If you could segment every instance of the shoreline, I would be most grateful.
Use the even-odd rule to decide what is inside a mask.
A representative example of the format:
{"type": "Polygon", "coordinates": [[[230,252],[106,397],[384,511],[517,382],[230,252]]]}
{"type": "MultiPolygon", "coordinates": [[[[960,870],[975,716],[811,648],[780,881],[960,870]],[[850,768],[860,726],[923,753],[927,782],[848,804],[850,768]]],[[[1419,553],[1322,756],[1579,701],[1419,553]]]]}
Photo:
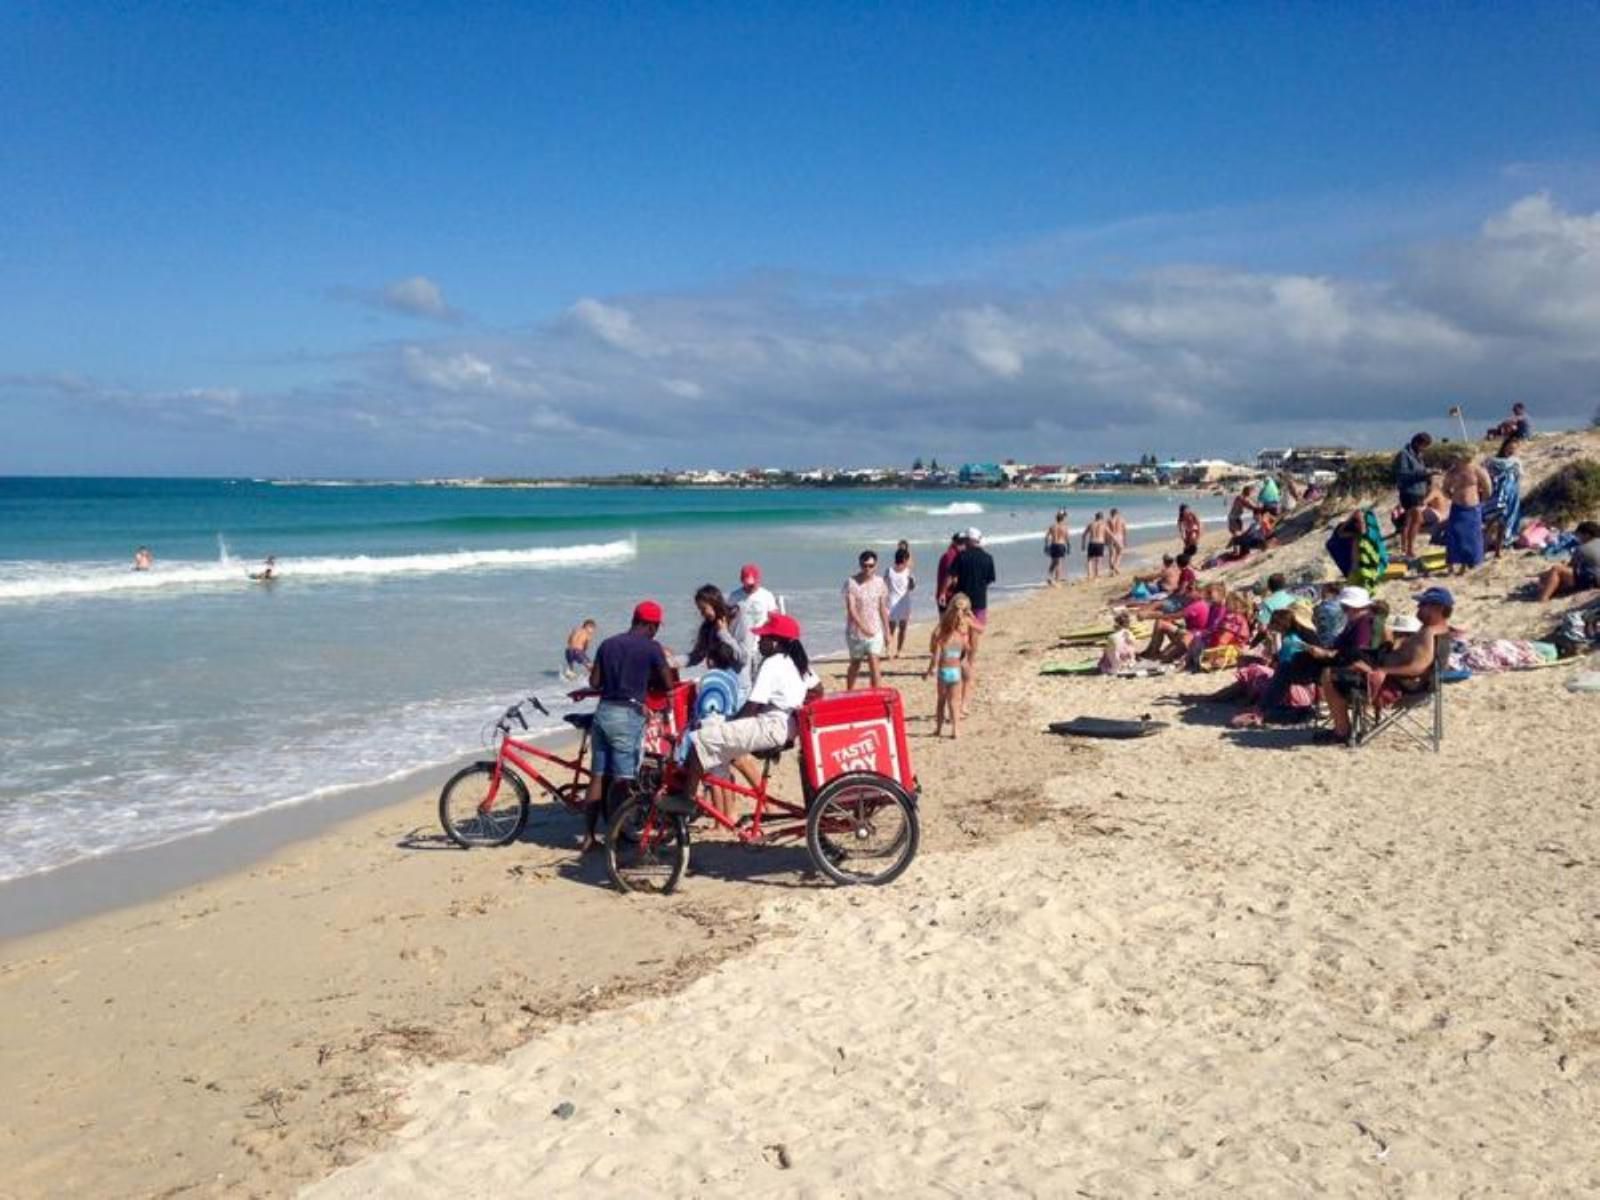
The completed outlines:
{"type": "MultiPolygon", "coordinates": [[[[139,905],[244,870],[293,845],[322,835],[349,819],[384,810],[432,810],[440,785],[458,769],[489,754],[488,746],[447,761],[419,764],[396,779],[354,784],[330,795],[283,802],[235,817],[211,829],[182,834],[163,842],[114,850],[0,882],[0,944],[139,905]]],[[[1025,604],[1051,590],[1041,581],[997,584],[991,606],[997,612],[1025,604]]],[[[1148,566],[1150,546],[1163,540],[1154,529],[1136,530],[1124,557],[1125,573],[1148,566]]],[[[552,728],[532,740],[559,751],[576,743],[566,728],[552,728]]],[[[829,647],[812,657],[821,664],[843,663],[843,638],[823,642],[829,647]]],[[[908,630],[908,644],[932,630],[927,611],[908,630]]],[[[1067,561],[1082,567],[1081,550],[1067,561]]],[[[1079,575],[1071,586],[1082,586],[1089,581],[1079,575]]]]}
{"type": "MultiPolygon", "coordinates": [[[[1489,1186],[1468,1147],[1489,1135],[1496,1180],[1518,1179],[1588,1135],[1568,1100],[1573,1082],[1600,1077],[1600,1058],[1550,973],[1587,995],[1600,971],[1572,957],[1584,900],[1542,847],[1600,862],[1590,809],[1600,778],[1581,755],[1541,764],[1560,778],[1525,794],[1508,829],[1503,787],[1530,736],[1573,737],[1589,718],[1546,671],[1482,679],[1450,692],[1446,753],[1426,761],[1397,743],[1360,751],[1363,778],[1404,778],[1424,767],[1430,789],[1404,799],[1355,784],[1349,752],[1312,746],[1301,729],[1229,734],[1209,708],[1166,709],[1204,677],[1041,677],[1060,631],[1101,620],[1121,580],[1028,590],[996,611],[984,642],[979,690],[959,741],[930,738],[933,685],[922,680],[928,621],[912,626],[910,657],[885,664],[886,684],[902,689],[922,793],[923,848],[908,874],[886,889],[839,889],[803,876],[804,851],[696,837],[694,874],[672,898],[622,898],[609,889],[601,863],[573,853],[578,820],[541,804],[518,845],[470,852],[440,846],[430,797],[363,813],[214,880],[0,945],[0,1018],[33,1034],[6,1048],[5,1072],[24,1100],[0,1135],[0,1169],[21,1194],[283,1194],[312,1183],[325,1196],[497,1191],[481,1163],[438,1140],[503,1141],[497,1167],[556,1190],[603,1183],[617,1144],[648,1157],[674,1192],[850,1191],[857,1118],[885,1122],[896,1146],[884,1189],[958,1180],[982,1191],[976,1163],[1037,1163],[1038,1177],[984,1177],[1004,1191],[1098,1181],[1109,1194],[1198,1186],[1266,1191],[1314,1174],[1348,1191],[1380,1183],[1349,1113],[1396,1145],[1396,1186],[1451,1179],[1489,1186]],[[1129,744],[1053,737],[1045,725],[1078,714],[1131,718],[1147,711],[1169,721],[1159,737],[1129,744]],[[703,1052],[638,1093],[637,1031],[663,1021],[703,1052]],[[679,1124],[650,1115],[703,1108],[726,1147],[713,1179],[679,1124]],[[953,1043],[905,997],[937,997],[971,1016],[953,1043]],[[769,1175],[774,1136],[791,1148],[794,1177],[769,1175]],[[797,1022],[751,1028],[737,1015],[783,1010],[797,1022]],[[841,1058],[830,1039],[840,1020],[863,1039],[841,1058]],[[1466,1100],[1442,1100],[1415,1082],[1438,1078],[1466,1100]],[[915,1156],[932,1137],[956,1158],[915,1156]],[[549,1111],[570,1098],[579,1116],[563,1123],[549,1111]]],[[[1466,622],[1509,628],[1540,613],[1502,598],[1525,561],[1509,559],[1459,588],[1466,622]]],[[[1321,558],[1315,535],[1211,576],[1239,583],[1321,558]]],[[[828,660],[818,672],[837,689],[844,664],[828,660]]]]}

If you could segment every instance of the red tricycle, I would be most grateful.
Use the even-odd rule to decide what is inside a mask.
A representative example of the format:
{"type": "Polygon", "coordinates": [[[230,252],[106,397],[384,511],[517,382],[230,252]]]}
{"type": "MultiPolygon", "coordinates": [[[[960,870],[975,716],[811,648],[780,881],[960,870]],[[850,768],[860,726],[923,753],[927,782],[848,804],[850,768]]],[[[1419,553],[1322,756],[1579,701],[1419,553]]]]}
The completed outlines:
{"type": "Polygon", "coordinates": [[[656,802],[668,790],[684,784],[683,768],[670,760],[659,789],[641,791],[614,816],[607,837],[607,869],[620,891],[670,893],[679,883],[690,861],[690,821],[704,817],[734,834],[741,843],[752,844],[803,838],[814,868],[837,883],[883,885],[900,876],[912,862],[919,844],[918,785],[911,766],[900,694],[890,688],[846,693],[809,702],[797,713],[798,735],[788,746],[754,754],[763,765],[759,783],[751,788],[727,778],[705,777],[692,818],[666,813],[656,802]],[[790,748],[798,749],[803,804],[795,804],[767,794],[774,763],[790,748]],[[754,811],[734,821],[711,802],[715,793],[752,799],[754,811]]]}

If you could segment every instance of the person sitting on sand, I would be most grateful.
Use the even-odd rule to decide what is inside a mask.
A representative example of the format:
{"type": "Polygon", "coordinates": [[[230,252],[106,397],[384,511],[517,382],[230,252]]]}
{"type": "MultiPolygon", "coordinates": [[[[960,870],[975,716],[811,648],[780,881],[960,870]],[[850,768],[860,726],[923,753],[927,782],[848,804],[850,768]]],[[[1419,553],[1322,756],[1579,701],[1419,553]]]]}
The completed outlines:
{"type": "Polygon", "coordinates": [[[1513,404],[1510,417],[1486,431],[1485,440],[1502,439],[1512,439],[1525,440],[1531,436],[1531,423],[1525,404],[1519,401],[1513,404]]]}
{"type": "Polygon", "coordinates": [[[1540,575],[1537,598],[1541,603],[1560,596],[1600,587],[1600,524],[1592,520],[1579,523],[1574,531],[1579,543],[1572,552],[1568,563],[1553,565],[1540,575]]]}
{"type": "Polygon", "coordinates": [[[570,680],[588,672],[592,664],[588,649],[597,630],[597,622],[592,618],[587,618],[570,631],[566,642],[562,675],[563,679],[570,680]]]}
{"type": "Polygon", "coordinates": [[[1191,596],[1179,614],[1156,619],[1150,641],[1140,656],[1160,662],[1174,662],[1183,658],[1199,636],[1210,626],[1212,618],[1212,601],[1206,596],[1191,596]]]}
{"type": "MultiPolygon", "coordinates": [[[[1272,671],[1252,708],[1229,721],[1234,728],[1251,728],[1274,722],[1287,722],[1293,718],[1287,710],[1291,688],[1314,684],[1324,669],[1324,662],[1312,652],[1322,649],[1309,609],[1305,604],[1296,604],[1274,611],[1268,627],[1275,646],[1272,671]]],[[[1239,689],[1228,688],[1223,698],[1231,698],[1239,689]]],[[[1252,677],[1260,677],[1260,667],[1251,667],[1252,677]]],[[[1241,681],[1247,676],[1241,668],[1241,681]]]]}
{"type": "Polygon", "coordinates": [[[1322,583],[1318,601],[1312,608],[1312,617],[1320,644],[1330,646],[1343,631],[1347,623],[1347,618],[1339,599],[1344,585],[1337,581],[1322,583]]]}
{"type": "Polygon", "coordinates": [[[1106,641],[1098,667],[1100,673],[1113,675],[1134,669],[1138,658],[1138,647],[1132,631],[1132,615],[1127,609],[1119,608],[1113,613],[1113,629],[1106,641]]]}
{"type": "Polygon", "coordinates": [[[687,737],[689,744],[683,790],[664,796],[659,803],[664,812],[690,816],[697,810],[696,799],[705,774],[727,766],[742,767],[741,774],[750,770],[749,756],[763,751],[783,748],[797,736],[796,713],[819,686],[801,641],[801,626],[793,617],[776,612],[757,631],[761,664],[748,699],[733,719],[705,722],[687,737]]]}
{"type": "Polygon", "coordinates": [[[1141,598],[1146,601],[1152,601],[1168,594],[1177,588],[1181,576],[1175,555],[1167,554],[1163,556],[1161,569],[1149,576],[1135,576],[1133,582],[1134,590],[1142,587],[1146,589],[1146,595],[1141,598]]]}
{"type": "Polygon", "coordinates": [[[1241,534],[1231,538],[1224,557],[1241,558],[1252,552],[1268,548],[1276,536],[1277,518],[1272,512],[1262,509],[1248,528],[1241,534]]]}
{"type": "Polygon", "coordinates": [[[1363,691],[1373,703],[1390,703],[1401,695],[1424,692],[1431,686],[1437,638],[1449,637],[1449,622],[1454,606],[1454,596],[1444,587],[1432,587],[1417,596],[1418,631],[1405,637],[1395,649],[1380,651],[1374,659],[1326,669],[1322,675],[1322,694],[1328,706],[1333,727],[1318,739],[1348,745],[1352,737],[1351,710],[1363,691]]]}
{"type": "Polygon", "coordinates": [[[1265,511],[1276,517],[1281,513],[1282,497],[1278,476],[1269,474],[1261,484],[1257,512],[1265,511]]]}
{"type": "Polygon", "coordinates": [[[1263,625],[1268,623],[1273,613],[1280,609],[1301,602],[1301,598],[1296,594],[1288,590],[1288,579],[1282,572],[1275,572],[1268,576],[1266,583],[1267,594],[1257,607],[1257,621],[1263,625]]]}
{"type": "Polygon", "coordinates": [[[136,549],[133,559],[132,570],[137,571],[147,571],[153,566],[153,554],[147,546],[141,546],[136,549]]]}
{"type": "Polygon", "coordinates": [[[965,663],[971,647],[972,607],[966,595],[958,592],[951,596],[930,640],[930,661],[924,673],[925,679],[937,672],[936,708],[934,737],[940,737],[945,719],[948,714],[953,739],[957,737],[959,717],[964,701],[965,663]]]}

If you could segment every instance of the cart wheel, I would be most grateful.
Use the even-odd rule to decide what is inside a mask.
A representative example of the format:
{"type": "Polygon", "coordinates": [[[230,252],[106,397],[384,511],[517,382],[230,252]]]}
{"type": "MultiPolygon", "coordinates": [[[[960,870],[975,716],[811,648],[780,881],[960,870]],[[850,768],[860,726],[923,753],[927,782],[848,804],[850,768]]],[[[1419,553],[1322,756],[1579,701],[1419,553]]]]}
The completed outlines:
{"type": "Polygon", "coordinates": [[[806,834],[807,848],[817,869],[837,883],[881,885],[891,882],[905,871],[916,854],[920,832],[915,802],[898,784],[878,774],[852,772],[834,778],[817,794],[808,817],[806,834]]]}
{"type": "Polygon", "coordinates": [[[510,770],[500,771],[498,790],[493,792],[496,766],[493,761],[482,761],[464,768],[444,784],[439,801],[439,816],[442,827],[449,838],[464,848],[505,845],[515,840],[523,830],[529,815],[530,799],[527,787],[520,777],[510,770]]]}
{"type": "Polygon", "coordinates": [[[687,868],[690,850],[687,826],[682,817],[661,812],[650,797],[641,796],[626,803],[618,812],[608,828],[606,843],[606,864],[611,880],[622,892],[672,893],[687,868]]]}

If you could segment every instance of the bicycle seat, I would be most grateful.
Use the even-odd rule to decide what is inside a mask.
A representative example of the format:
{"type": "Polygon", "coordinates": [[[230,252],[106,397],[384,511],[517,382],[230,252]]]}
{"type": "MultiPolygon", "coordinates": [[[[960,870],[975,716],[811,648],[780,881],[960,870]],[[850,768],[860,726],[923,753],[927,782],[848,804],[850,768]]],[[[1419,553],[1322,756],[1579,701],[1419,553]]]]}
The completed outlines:
{"type": "Polygon", "coordinates": [[[575,728],[581,730],[586,731],[590,729],[595,715],[592,711],[587,713],[569,713],[564,716],[564,720],[575,728]]]}
{"type": "Polygon", "coordinates": [[[796,742],[791,739],[779,747],[764,750],[754,751],[752,756],[760,761],[775,762],[780,760],[783,753],[794,748],[796,742]]]}

